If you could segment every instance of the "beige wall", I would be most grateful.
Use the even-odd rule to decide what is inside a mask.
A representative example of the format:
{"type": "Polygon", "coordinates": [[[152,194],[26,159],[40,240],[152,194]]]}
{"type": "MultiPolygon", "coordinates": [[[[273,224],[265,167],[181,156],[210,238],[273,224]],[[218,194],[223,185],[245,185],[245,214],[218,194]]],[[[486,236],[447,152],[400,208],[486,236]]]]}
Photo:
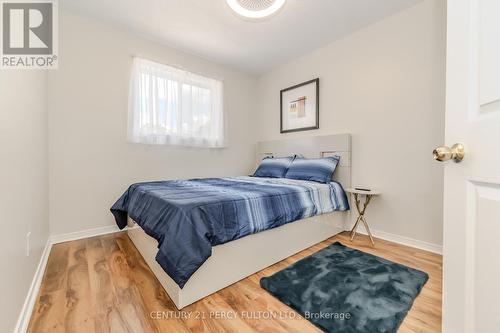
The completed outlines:
{"type": "Polygon", "coordinates": [[[48,213],[48,186],[47,181],[48,171],[47,148],[47,110],[46,106],[47,86],[47,71],[35,70],[1,70],[0,75],[0,154],[1,158],[0,169],[0,183],[2,187],[0,194],[0,205],[2,213],[2,231],[0,235],[0,263],[1,267],[0,280],[0,332],[12,332],[31,283],[49,234],[48,213]],[[26,256],[27,232],[31,232],[31,248],[30,255],[26,256]]]}
{"type": "Polygon", "coordinates": [[[49,73],[49,111],[50,181],[50,218],[51,234],[61,234],[114,224],[109,208],[131,183],[146,180],[237,175],[247,174],[253,166],[255,137],[255,106],[256,78],[158,44],[68,12],[62,11],[60,15],[60,57],[59,70],[49,73]],[[224,81],[225,107],[229,128],[228,149],[200,149],[166,146],[160,147],[126,143],[128,87],[133,55],[139,55],[199,73],[219,78],[224,81]]]}
{"type": "Polygon", "coordinates": [[[259,106],[259,140],[348,132],[353,134],[353,184],[379,188],[384,194],[373,202],[367,211],[367,218],[373,229],[436,244],[442,244],[442,191],[443,173],[442,166],[432,160],[431,149],[444,143],[445,59],[445,33],[446,3],[442,0],[428,0],[278,68],[260,78],[258,86],[259,106]],[[279,90],[316,77],[320,78],[320,130],[283,135],[279,134],[279,90]]]}

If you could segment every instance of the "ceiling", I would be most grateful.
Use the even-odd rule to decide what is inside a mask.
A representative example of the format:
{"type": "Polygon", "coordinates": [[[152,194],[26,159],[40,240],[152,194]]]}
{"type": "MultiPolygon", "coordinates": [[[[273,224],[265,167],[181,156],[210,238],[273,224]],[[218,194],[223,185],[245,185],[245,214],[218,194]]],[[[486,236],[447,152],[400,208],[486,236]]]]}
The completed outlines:
{"type": "Polygon", "coordinates": [[[284,7],[274,16],[260,21],[254,22],[243,19],[232,12],[224,0],[84,0],[60,0],[60,4],[67,9],[87,15],[148,37],[169,46],[254,74],[261,74],[280,64],[285,63],[314,49],[320,47],[415,4],[422,0],[288,0],[284,7]]]}

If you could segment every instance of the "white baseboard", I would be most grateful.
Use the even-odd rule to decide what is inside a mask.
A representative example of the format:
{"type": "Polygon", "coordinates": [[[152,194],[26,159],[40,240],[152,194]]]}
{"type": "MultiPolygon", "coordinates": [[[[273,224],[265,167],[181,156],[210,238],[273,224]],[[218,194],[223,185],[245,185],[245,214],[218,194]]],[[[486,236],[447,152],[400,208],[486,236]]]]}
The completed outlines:
{"type": "Polygon", "coordinates": [[[14,332],[18,333],[22,333],[26,332],[40,288],[42,280],[52,246],[50,235],[48,238],[35,273],[19,317],[15,327],[14,332]]]}
{"type": "MultiPolygon", "coordinates": [[[[370,228],[371,232],[374,237],[415,248],[416,248],[442,255],[443,251],[442,245],[427,242],[400,235],[389,233],[383,231],[377,230],[370,228]]],[[[363,225],[359,225],[356,232],[367,236],[367,233],[363,225]]],[[[353,225],[353,223],[350,228],[346,228],[346,231],[350,231],[353,225]]]]}
{"type": "Polygon", "coordinates": [[[52,235],[50,238],[52,244],[56,244],[64,242],[92,237],[116,232],[118,232],[121,230],[115,225],[106,226],[95,228],[69,233],[52,235]]]}

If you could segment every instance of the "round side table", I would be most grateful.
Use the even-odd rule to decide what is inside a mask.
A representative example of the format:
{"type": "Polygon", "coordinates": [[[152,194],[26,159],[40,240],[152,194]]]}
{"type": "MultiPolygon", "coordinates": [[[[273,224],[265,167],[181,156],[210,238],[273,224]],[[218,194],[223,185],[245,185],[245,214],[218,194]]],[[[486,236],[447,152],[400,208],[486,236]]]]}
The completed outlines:
{"type": "Polygon", "coordinates": [[[368,189],[364,190],[353,188],[349,188],[345,191],[352,194],[354,198],[355,204],[358,214],[357,219],[353,227],[350,232],[351,237],[351,241],[353,240],[356,234],[356,231],[361,220],[364,225],[370,239],[372,245],[374,245],[374,241],[368,224],[365,219],[365,211],[373,196],[381,195],[381,192],[373,189],[368,189]],[[361,201],[360,197],[364,196],[364,202],[361,208],[361,201]]]}

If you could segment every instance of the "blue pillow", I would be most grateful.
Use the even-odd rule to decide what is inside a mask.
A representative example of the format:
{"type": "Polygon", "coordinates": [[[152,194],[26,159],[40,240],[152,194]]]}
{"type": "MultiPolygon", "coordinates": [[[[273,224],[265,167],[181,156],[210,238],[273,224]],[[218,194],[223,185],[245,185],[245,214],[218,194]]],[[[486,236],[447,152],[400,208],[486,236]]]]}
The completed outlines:
{"type": "Polygon", "coordinates": [[[281,178],[285,177],[285,175],[290,165],[295,158],[293,155],[288,157],[276,158],[271,157],[267,157],[262,160],[259,166],[255,172],[253,176],[256,177],[266,177],[281,178]]]}
{"type": "Polygon", "coordinates": [[[327,183],[331,182],[332,176],[339,162],[340,158],[338,155],[330,157],[310,159],[304,158],[298,158],[294,159],[287,172],[285,178],[301,180],[316,181],[316,182],[327,183]]]}

